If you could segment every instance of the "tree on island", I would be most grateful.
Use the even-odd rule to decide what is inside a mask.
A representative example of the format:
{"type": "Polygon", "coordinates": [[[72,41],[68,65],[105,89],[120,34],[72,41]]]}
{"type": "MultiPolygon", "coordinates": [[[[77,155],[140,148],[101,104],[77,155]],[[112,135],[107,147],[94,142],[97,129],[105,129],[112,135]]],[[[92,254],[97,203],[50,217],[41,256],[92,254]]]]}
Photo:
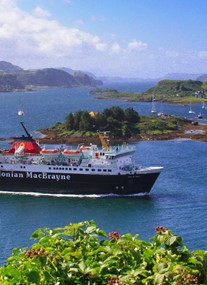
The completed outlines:
{"type": "Polygon", "coordinates": [[[109,131],[115,136],[124,136],[132,134],[135,126],[140,121],[140,117],[138,113],[132,108],[128,108],[124,110],[117,106],[112,106],[111,108],[107,108],[102,112],[94,113],[96,112],[79,111],[75,113],[69,113],[66,118],[65,123],[65,127],[67,130],[82,131],[82,132],[87,131],[94,131],[94,132],[98,130],[103,131],[109,131]]]}

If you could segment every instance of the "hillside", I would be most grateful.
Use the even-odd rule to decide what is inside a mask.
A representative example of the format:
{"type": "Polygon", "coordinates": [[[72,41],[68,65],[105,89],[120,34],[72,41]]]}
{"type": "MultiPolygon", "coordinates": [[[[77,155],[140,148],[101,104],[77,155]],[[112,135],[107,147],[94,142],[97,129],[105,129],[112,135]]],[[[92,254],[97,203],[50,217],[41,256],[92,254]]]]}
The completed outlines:
{"type": "Polygon", "coordinates": [[[204,74],[200,76],[196,79],[201,81],[204,82],[202,81],[206,82],[207,80],[207,74],[204,74]]]}
{"type": "Polygon", "coordinates": [[[207,82],[196,81],[192,80],[161,80],[154,86],[144,92],[119,92],[115,89],[111,89],[97,88],[91,91],[90,93],[96,95],[98,99],[117,99],[131,101],[152,101],[152,99],[165,102],[172,103],[189,103],[189,99],[192,103],[197,101],[197,103],[206,98],[207,94],[207,82]]]}
{"type": "Polygon", "coordinates": [[[97,80],[82,72],[77,72],[72,75],[65,71],[60,69],[53,68],[49,68],[34,70],[25,70],[20,67],[16,66],[4,61],[0,61],[0,92],[9,92],[21,90],[31,90],[39,88],[56,87],[64,87],[68,88],[72,87],[93,86],[101,85],[103,83],[99,80],[97,80]]]}
{"type": "Polygon", "coordinates": [[[15,65],[14,65],[11,63],[4,61],[0,61],[0,72],[12,72],[24,70],[20,67],[15,65]]]}
{"type": "Polygon", "coordinates": [[[145,95],[151,96],[155,95],[157,99],[157,97],[167,98],[180,97],[195,96],[195,94],[199,92],[204,94],[207,90],[207,83],[196,80],[162,80],[155,86],[149,89],[145,92],[142,94],[145,95]]]}

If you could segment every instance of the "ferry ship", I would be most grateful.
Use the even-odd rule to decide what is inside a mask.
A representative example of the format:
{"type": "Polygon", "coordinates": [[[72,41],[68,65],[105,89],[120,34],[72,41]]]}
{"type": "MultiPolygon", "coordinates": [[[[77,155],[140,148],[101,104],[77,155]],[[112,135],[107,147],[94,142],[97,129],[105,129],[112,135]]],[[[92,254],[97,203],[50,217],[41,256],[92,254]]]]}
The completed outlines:
{"type": "Polygon", "coordinates": [[[99,148],[92,143],[88,146],[81,144],[76,149],[64,148],[63,147],[50,149],[43,147],[30,135],[23,122],[20,122],[26,134],[20,137],[14,138],[10,149],[0,149],[0,191],[30,192],[47,194],[86,195],[91,195],[95,194],[100,195],[110,194],[125,195],[129,195],[142,193],[145,194],[149,193],[160,173],[163,168],[161,166],[147,167],[135,165],[133,161],[133,157],[135,150],[132,146],[125,144],[121,146],[110,146],[108,133],[98,133],[103,147],[99,148]]]}

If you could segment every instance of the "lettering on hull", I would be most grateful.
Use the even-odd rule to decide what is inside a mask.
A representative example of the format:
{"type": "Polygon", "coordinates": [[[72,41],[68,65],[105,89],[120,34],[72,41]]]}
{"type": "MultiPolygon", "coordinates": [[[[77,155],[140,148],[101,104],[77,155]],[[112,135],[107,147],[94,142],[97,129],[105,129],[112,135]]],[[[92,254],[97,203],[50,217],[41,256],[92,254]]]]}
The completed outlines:
{"type": "Polygon", "coordinates": [[[58,181],[62,181],[64,180],[69,181],[71,178],[71,176],[67,174],[60,174],[50,173],[42,172],[44,173],[28,172],[24,172],[6,171],[0,171],[0,178],[13,178],[26,179],[51,180],[58,181]]]}

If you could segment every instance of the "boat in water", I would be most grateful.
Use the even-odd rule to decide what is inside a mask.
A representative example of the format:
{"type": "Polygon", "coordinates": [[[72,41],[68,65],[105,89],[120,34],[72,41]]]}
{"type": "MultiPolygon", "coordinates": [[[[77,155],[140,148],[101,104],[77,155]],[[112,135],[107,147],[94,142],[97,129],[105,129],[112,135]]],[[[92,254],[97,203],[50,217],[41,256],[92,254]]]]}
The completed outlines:
{"type": "Polygon", "coordinates": [[[152,100],[152,104],[151,113],[153,114],[157,114],[157,112],[155,104],[155,96],[153,96],[152,100]]]}
{"type": "Polygon", "coordinates": [[[197,116],[198,119],[202,119],[203,117],[203,116],[200,112],[197,116]]]}
{"type": "Polygon", "coordinates": [[[190,104],[190,108],[188,113],[190,114],[194,114],[196,113],[192,110],[191,105],[191,101],[190,104]]]}
{"type": "Polygon", "coordinates": [[[109,137],[107,133],[99,133],[100,138],[102,143],[102,147],[98,149],[97,145],[91,144],[88,146],[80,145],[75,149],[61,148],[48,149],[42,146],[31,136],[22,121],[21,124],[26,134],[20,137],[14,138],[10,149],[0,149],[0,191],[23,192],[32,192],[46,194],[54,194],[91,195],[95,194],[100,195],[110,194],[125,195],[129,195],[142,193],[145,194],[149,193],[160,173],[163,168],[159,166],[152,166],[146,167],[133,164],[133,157],[136,148],[127,144],[120,146],[109,146],[109,137]]]}

